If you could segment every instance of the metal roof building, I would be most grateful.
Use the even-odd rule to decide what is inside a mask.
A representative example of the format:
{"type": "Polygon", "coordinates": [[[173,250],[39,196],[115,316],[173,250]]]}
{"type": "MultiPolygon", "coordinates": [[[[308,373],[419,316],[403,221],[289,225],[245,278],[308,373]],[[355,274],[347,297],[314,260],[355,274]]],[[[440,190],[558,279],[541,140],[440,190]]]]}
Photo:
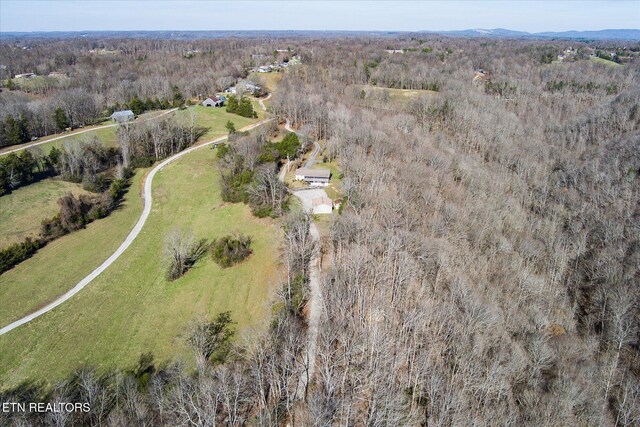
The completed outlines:
{"type": "Polygon", "coordinates": [[[119,122],[126,122],[131,121],[135,119],[135,114],[130,110],[121,110],[123,111],[118,111],[113,113],[110,117],[113,120],[119,122]]]}

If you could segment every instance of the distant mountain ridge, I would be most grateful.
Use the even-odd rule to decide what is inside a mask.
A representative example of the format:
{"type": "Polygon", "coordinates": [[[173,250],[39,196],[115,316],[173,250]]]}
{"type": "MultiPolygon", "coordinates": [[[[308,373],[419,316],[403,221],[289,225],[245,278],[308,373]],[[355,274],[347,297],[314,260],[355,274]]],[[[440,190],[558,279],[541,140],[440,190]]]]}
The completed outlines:
{"type": "Polygon", "coordinates": [[[483,37],[506,38],[554,38],[577,39],[602,40],[640,40],[640,29],[615,29],[593,30],[581,31],[545,32],[532,33],[521,31],[517,31],[500,28],[495,29],[475,29],[444,31],[427,31],[427,32],[450,36],[467,37],[483,37]]]}
{"type": "Polygon", "coordinates": [[[0,32],[0,39],[21,38],[66,38],[89,37],[127,38],[162,39],[168,38],[185,40],[202,39],[210,39],[231,37],[246,38],[260,38],[265,37],[281,38],[301,36],[322,38],[375,36],[380,37],[393,37],[410,34],[435,34],[453,37],[518,38],[537,39],[549,39],[553,38],[566,39],[595,40],[627,40],[636,41],[640,40],[640,29],[610,29],[587,31],[544,32],[532,33],[501,28],[494,29],[474,29],[443,31],[376,31],[320,30],[177,30],[157,30],[153,31],[139,30],[107,31],[48,31],[26,32],[0,32]]]}

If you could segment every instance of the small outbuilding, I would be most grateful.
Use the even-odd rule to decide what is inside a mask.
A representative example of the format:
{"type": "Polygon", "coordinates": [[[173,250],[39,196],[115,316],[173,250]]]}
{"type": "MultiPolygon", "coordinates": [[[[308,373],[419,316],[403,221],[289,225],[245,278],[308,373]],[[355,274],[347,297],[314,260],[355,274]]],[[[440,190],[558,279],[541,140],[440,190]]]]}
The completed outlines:
{"type": "Polygon", "coordinates": [[[135,114],[130,110],[121,110],[123,111],[118,111],[113,113],[110,117],[113,120],[119,123],[125,123],[131,121],[135,119],[135,114]]]}
{"type": "Polygon", "coordinates": [[[202,103],[202,105],[206,107],[220,107],[224,105],[224,101],[226,98],[224,100],[220,97],[216,96],[212,96],[205,99],[202,103]]]}
{"type": "Polygon", "coordinates": [[[325,186],[329,185],[330,179],[331,171],[327,169],[320,169],[298,168],[295,173],[295,179],[307,182],[313,186],[325,186]]]}
{"type": "Polygon", "coordinates": [[[331,214],[333,209],[333,202],[330,198],[326,197],[320,197],[312,199],[312,210],[313,214],[331,214]]]}

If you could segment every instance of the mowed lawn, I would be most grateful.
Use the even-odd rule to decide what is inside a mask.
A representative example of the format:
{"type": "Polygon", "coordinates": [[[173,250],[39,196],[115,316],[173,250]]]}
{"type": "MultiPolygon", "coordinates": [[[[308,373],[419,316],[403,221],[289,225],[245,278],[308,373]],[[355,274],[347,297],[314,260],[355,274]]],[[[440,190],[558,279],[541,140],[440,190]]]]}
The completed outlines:
{"type": "Polygon", "coordinates": [[[226,107],[205,107],[201,105],[193,106],[177,112],[175,116],[189,122],[192,114],[196,125],[209,128],[200,141],[205,142],[220,136],[228,134],[228,130],[225,127],[228,121],[233,122],[237,130],[254,123],[265,118],[265,113],[260,107],[257,101],[253,101],[253,106],[258,115],[258,119],[247,118],[234,114],[226,112],[226,107]]]}
{"type": "MultiPolygon", "coordinates": [[[[132,178],[132,184],[120,208],[107,217],[90,223],[87,227],[55,240],[40,250],[32,257],[24,261],[8,271],[0,275],[0,325],[4,326],[32,312],[66,292],[109,257],[119,246],[136,223],[142,211],[141,182],[144,171],[140,171],[132,178]]],[[[27,210],[22,216],[14,215],[14,220],[20,222],[28,221],[33,214],[27,210]]],[[[22,188],[26,191],[21,193],[16,192],[12,196],[23,196],[39,183],[22,188]]],[[[28,200],[21,200],[19,204],[29,204],[28,200]]]]}
{"type": "MultiPolygon", "coordinates": [[[[142,211],[141,191],[143,172],[138,172],[129,193],[120,209],[108,217],[92,223],[86,228],[52,242],[32,257],[0,276],[0,326],[5,325],[29,313],[51,301],[68,290],[98,266],[114,252],[135,224],[142,211]],[[3,306],[1,300],[13,300],[14,304],[3,306]],[[73,254],[74,263],[67,263],[69,254],[73,254]]],[[[6,239],[7,244],[15,242],[30,233],[37,234],[41,221],[54,215],[57,211],[57,199],[66,192],[64,188],[76,185],[50,179],[24,187],[0,199],[1,214],[0,239],[6,239]]],[[[230,114],[221,109],[193,107],[199,125],[211,127],[207,133],[209,139],[223,135],[227,132],[224,126],[228,118],[237,118],[238,128],[258,121],[230,114]]],[[[113,127],[95,132],[113,131],[113,127]]],[[[187,114],[188,110],[182,110],[180,114],[187,114]]],[[[83,190],[77,185],[78,193],[83,190]]]]}
{"type": "MultiPolygon", "coordinates": [[[[185,329],[191,320],[200,316],[211,317],[222,311],[231,310],[239,330],[249,327],[266,328],[270,311],[269,302],[278,279],[278,250],[281,239],[281,232],[275,221],[255,219],[244,204],[224,204],[220,198],[219,175],[215,167],[215,150],[203,148],[185,156],[158,173],[154,181],[153,209],[141,233],[129,249],[108,269],[71,300],[32,322],[0,337],[0,387],[15,384],[27,378],[52,379],[61,377],[82,364],[125,367],[133,366],[141,353],[152,352],[160,363],[180,357],[192,364],[193,358],[185,342],[185,329]],[[178,227],[191,230],[196,238],[214,239],[235,232],[242,232],[252,237],[254,254],[241,264],[227,269],[221,269],[207,256],[183,277],[173,282],[165,280],[164,252],[165,236],[178,227]]],[[[59,261],[62,269],[68,263],[75,263],[75,257],[70,251],[59,261]]],[[[85,246],[103,244],[105,236],[96,236],[94,243],[85,240],[85,246]]],[[[10,295],[5,294],[0,299],[4,306],[10,295]]],[[[55,262],[50,267],[55,275],[55,262]]]]}
{"type": "Polygon", "coordinates": [[[76,196],[87,193],[80,184],[72,183],[54,178],[50,178],[20,188],[0,197],[0,249],[14,243],[21,242],[27,237],[35,238],[39,235],[41,221],[53,217],[59,212],[58,199],[64,195],[70,192],[76,196]]]}

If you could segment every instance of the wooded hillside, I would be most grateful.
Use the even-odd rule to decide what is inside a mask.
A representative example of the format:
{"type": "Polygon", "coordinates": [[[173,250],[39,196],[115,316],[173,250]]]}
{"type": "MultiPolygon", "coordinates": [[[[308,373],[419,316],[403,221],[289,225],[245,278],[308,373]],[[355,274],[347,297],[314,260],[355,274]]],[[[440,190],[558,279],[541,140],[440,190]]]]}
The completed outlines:
{"type": "MultiPolygon", "coordinates": [[[[346,205],[331,220],[329,236],[320,250],[333,261],[323,266],[322,289],[325,310],[320,324],[315,373],[306,390],[299,390],[306,323],[291,292],[282,295],[269,334],[235,341],[224,362],[209,360],[200,353],[197,373],[180,366],[147,365],[119,374],[84,368],[55,390],[27,385],[6,391],[1,400],[48,393],[58,399],[77,395],[104,403],[102,414],[76,415],[79,423],[186,425],[301,425],[434,426],[466,425],[597,426],[640,425],[640,63],[638,58],[616,68],[589,60],[589,50],[600,46],[571,42],[578,52],[571,60],[547,64],[544,58],[569,46],[563,42],[405,37],[396,39],[357,38],[181,42],[165,41],[104,41],[117,55],[86,58],[76,50],[89,48],[91,41],[54,43],[22,52],[3,44],[0,55],[20,70],[42,49],[60,49],[60,65],[77,71],[86,90],[113,103],[130,97],[169,96],[174,84],[188,97],[221,86],[219,78],[242,76],[253,52],[268,53],[280,46],[291,46],[301,53],[302,64],[288,69],[269,103],[273,113],[292,122],[308,138],[327,140],[323,155],[341,165],[346,205]],[[420,91],[400,103],[389,90],[420,91]],[[189,59],[181,58],[187,46],[204,51],[189,59]],[[104,75],[105,61],[117,73],[104,75]],[[405,53],[387,53],[390,44],[405,53]],[[480,68],[484,78],[473,79],[480,68]]],[[[293,218],[286,228],[288,245],[282,255],[294,265],[283,285],[308,281],[309,247],[306,218],[293,218]]]]}

